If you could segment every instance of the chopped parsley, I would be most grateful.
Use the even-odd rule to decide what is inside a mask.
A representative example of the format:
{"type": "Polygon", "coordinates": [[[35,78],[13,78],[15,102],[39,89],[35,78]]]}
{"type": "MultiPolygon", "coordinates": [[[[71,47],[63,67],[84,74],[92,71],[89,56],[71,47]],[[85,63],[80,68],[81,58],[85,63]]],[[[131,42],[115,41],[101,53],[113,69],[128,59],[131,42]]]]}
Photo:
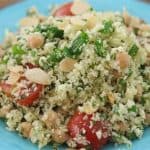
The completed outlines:
{"type": "Polygon", "coordinates": [[[136,105],[133,105],[132,107],[127,110],[130,112],[137,112],[137,108],[136,105]]]}
{"type": "Polygon", "coordinates": [[[62,39],[64,35],[64,31],[54,26],[48,25],[40,25],[36,26],[36,27],[34,31],[37,32],[39,32],[43,34],[45,37],[46,38],[51,39],[55,38],[59,38],[62,39]]]}
{"type": "Polygon", "coordinates": [[[25,53],[26,54],[28,53],[19,45],[14,45],[12,48],[12,54],[15,59],[18,65],[19,63],[20,65],[22,58],[22,57],[25,53]]]}
{"type": "Polygon", "coordinates": [[[81,54],[82,52],[83,47],[86,43],[87,45],[88,40],[88,36],[87,33],[83,32],[82,31],[72,43],[70,47],[69,48],[65,48],[65,51],[64,52],[66,56],[75,58],[81,54]]]}
{"type": "Polygon", "coordinates": [[[113,24],[114,23],[110,20],[105,21],[107,20],[103,21],[103,25],[104,25],[103,29],[100,30],[101,33],[105,35],[109,35],[113,33],[115,29],[114,30],[113,24]]]}
{"type": "Polygon", "coordinates": [[[133,44],[129,50],[128,54],[132,57],[135,57],[136,56],[139,49],[137,45],[135,44],[133,44]]]}
{"type": "Polygon", "coordinates": [[[97,55],[102,57],[106,57],[107,53],[107,52],[104,47],[103,45],[103,41],[99,40],[96,40],[95,43],[95,51],[97,55]]]}

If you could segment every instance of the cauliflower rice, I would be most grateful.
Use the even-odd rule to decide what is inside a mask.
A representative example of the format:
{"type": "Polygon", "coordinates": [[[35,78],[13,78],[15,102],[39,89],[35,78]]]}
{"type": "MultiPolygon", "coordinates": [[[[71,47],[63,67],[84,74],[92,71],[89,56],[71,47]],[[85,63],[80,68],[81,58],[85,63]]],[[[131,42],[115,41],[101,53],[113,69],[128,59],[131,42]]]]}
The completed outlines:
{"type": "MultiPolygon", "coordinates": [[[[150,26],[139,19],[129,15],[125,10],[123,13],[105,12],[97,12],[92,9],[89,9],[74,16],[59,17],[55,17],[51,15],[47,17],[41,15],[35,8],[31,8],[28,12],[26,17],[20,21],[20,28],[17,33],[8,32],[0,48],[0,79],[1,83],[5,83],[14,87],[10,94],[1,85],[0,92],[0,117],[5,119],[9,130],[13,131],[17,131],[23,136],[29,139],[34,143],[38,143],[40,148],[51,142],[56,143],[67,143],[69,147],[74,148],[76,145],[70,138],[67,127],[68,122],[70,118],[77,110],[89,114],[95,114],[94,118],[97,120],[105,120],[109,122],[111,134],[111,141],[115,143],[120,143],[131,144],[131,140],[137,138],[142,138],[144,127],[150,125],[150,26]],[[24,97],[28,96],[29,90],[24,87],[32,85],[32,90],[36,92],[36,83],[43,86],[42,92],[36,101],[31,106],[25,106],[18,103],[19,99],[23,99],[19,89],[22,89],[24,97]],[[20,80],[23,75],[28,80],[20,80]],[[36,67],[30,67],[26,64],[31,64],[36,67]]],[[[97,137],[101,138],[101,132],[97,132],[97,137]]],[[[81,138],[82,142],[87,142],[86,140],[81,138]]]]}

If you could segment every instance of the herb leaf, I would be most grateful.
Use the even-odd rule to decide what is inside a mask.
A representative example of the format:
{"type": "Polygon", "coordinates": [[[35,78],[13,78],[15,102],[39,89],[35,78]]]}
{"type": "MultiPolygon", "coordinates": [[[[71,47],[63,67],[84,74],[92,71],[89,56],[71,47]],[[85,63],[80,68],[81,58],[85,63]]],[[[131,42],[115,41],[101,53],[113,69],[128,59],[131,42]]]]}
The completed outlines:
{"type": "Polygon", "coordinates": [[[49,25],[40,25],[36,26],[36,27],[34,31],[37,32],[39,32],[43,34],[45,37],[46,38],[50,39],[55,38],[63,38],[64,35],[64,31],[62,30],[57,28],[57,27],[49,25]]]}
{"type": "Polygon", "coordinates": [[[104,48],[103,43],[104,42],[100,40],[96,40],[95,43],[95,51],[97,54],[97,55],[102,57],[106,57],[107,53],[107,52],[104,48]]]}
{"type": "Polygon", "coordinates": [[[64,57],[62,51],[63,50],[56,48],[58,49],[55,49],[49,56],[48,54],[47,60],[50,65],[51,63],[51,66],[54,66],[57,62],[62,61],[60,60],[64,57]]]}
{"type": "Polygon", "coordinates": [[[137,112],[137,109],[135,105],[132,106],[132,107],[127,110],[130,112],[137,112]]]}
{"type": "Polygon", "coordinates": [[[131,48],[130,48],[128,53],[131,57],[135,57],[139,49],[136,44],[133,44],[131,48]]]}
{"type": "Polygon", "coordinates": [[[18,55],[23,56],[21,55],[26,54],[26,52],[21,48],[22,47],[18,45],[14,45],[12,48],[12,53],[14,56],[18,55]]]}
{"type": "Polygon", "coordinates": [[[66,56],[71,57],[75,57],[79,56],[82,52],[82,49],[85,43],[86,44],[88,41],[88,36],[85,32],[81,32],[79,36],[73,41],[71,46],[67,49],[65,49],[65,52],[66,56]]]}
{"type": "Polygon", "coordinates": [[[106,20],[103,22],[104,28],[100,30],[101,33],[105,35],[109,35],[113,33],[115,29],[114,30],[113,23],[111,20],[106,21],[106,20]]]}

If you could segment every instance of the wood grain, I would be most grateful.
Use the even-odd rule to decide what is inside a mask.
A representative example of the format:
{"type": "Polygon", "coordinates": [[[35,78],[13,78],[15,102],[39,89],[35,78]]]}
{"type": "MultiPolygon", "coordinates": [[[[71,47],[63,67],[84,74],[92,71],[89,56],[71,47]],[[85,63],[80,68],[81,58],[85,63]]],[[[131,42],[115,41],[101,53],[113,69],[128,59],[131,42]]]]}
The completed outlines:
{"type": "Polygon", "coordinates": [[[0,0],[0,9],[12,4],[13,4],[20,1],[21,0],[0,0]]]}

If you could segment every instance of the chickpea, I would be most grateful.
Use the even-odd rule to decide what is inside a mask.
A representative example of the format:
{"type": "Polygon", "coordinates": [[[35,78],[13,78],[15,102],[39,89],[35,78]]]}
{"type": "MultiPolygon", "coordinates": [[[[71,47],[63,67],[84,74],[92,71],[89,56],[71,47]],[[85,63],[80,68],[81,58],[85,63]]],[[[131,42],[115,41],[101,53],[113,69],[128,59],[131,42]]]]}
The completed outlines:
{"type": "Polygon", "coordinates": [[[73,70],[74,69],[74,65],[76,62],[77,61],[71,58],[65,58],[60,62],[59,66],[61,71],[65,72],[69,72],[73,70]]]}
{"type": "Polygon", "coordinates": [[[62,130],[60,129],[56,129],[55,128],[54,133],[52,136],[53,140],[58,143],[63,143],[69,139],[69,135],[62,130]]]}
{"type": "Polygon", "coordinates": [[[136,99],[139,100],[141,99],[143,93],[143,89],[141,85],[142,84],[139,84],[135,87],[137,87],[137,90],[136,99]]]}
{"type": "Polygon", "coordinates": [[[150,113],[146,113],[145,118],[146,116],[145,121],[145,123],[148,125],[150,125],[150,113]]]}
{"type": "Polygon", "coordinates": [[[29,138],[31,129],[32,128],[32,124],[28,122],[22,122],[20,125],[21,133],[22,133],[24,137],[29,138]]]}
{"type": "Polygon", "coordinates": [[[28,44],[30,48],[41,48],[43,46],[44,42],[44,37],[40,34],[33,34],[29,36],[28,39],[28,44]]]}
{"type": "Polygon", "coordinates": [[[128,67],[130,63],[130,59],[129,55],[125,52],[119,52],[118,54],[117,52],[116,58],[117,62],[118,62],[121,69],[124,69],[128,67]]]}
{"type": "Polygon", "coordinates": [[[48,128],[53,128],[57,127],[60,123],[60,119],[58,114],[52,110],[49,110],[49,111],[45,113],[42,117],[42,121],[45,123],[48,128]]]}
{"type": "Polygon", "coordinates": [[[9,105],[7,106],[3,106],[0,110],[0,118],[5,118],[8,112],[9,113],[11,109],[11,106],[9,105]]]}

